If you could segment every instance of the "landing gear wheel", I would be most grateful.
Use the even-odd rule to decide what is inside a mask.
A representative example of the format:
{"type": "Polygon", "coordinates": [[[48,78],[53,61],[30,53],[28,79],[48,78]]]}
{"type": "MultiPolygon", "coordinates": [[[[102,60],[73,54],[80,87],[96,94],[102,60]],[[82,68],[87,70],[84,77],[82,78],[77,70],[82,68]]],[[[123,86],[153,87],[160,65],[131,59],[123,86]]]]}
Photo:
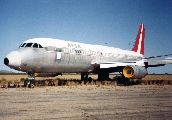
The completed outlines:
{"type": "Polygon", "coordinates": [[[90,74],[86,73],[81,73],[81,81],[86,80],[88,80],[88,75],[90,74]]]}
{"type": "Polygon", "coordinates": [[[28,82],[29,88],[34,88],[34,81],[30,81],[28,82]]]}
{"type": "Polygon", "coordinates": [[[34,88],[34,81],[30,81],[30,88],[34,88]]]}
{"type": "Polygon", "coordinates": [[[34,88],[35,78],[35,74],[34,73],[28,72],[29,87],[32,88],[34,88]]]}

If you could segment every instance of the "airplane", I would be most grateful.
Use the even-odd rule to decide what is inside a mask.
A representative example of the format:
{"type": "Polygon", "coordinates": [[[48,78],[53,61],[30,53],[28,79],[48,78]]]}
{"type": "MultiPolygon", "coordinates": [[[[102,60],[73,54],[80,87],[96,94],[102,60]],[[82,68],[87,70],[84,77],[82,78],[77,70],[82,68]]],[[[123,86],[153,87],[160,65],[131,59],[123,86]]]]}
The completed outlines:
{"type": "Polygon", "coordinates": [[[148,57],[144,57],[144,47],[145,31],[144,24],[141,23],[139,29],[137,37],[134,46],[131,51],[127,50],[123,50],[119,48],[110,47],[99,45],[83,44],[83,43],[67,41],[57,39],[45,38],[36,38],[30,39],[22,43],[18,48],[7,55],[4,60],[4,64],[9,67],[16,70],[25,72],[28,74],[28,78],[30,87],[34,87],[34,83],[35,77],[54,77],[63,73],[81,73],[81,80],[88,79],[88,74],[93,73],[98,74],[98,79],[106,80],[109,79],[109,73],[116,72],[121,72],[127,78],[140,79],[144,77],[148,74],[146,69],[149,67],[163,66],[166,64],[172,64],[172,59],[159,60],[149,61],[148,59],[159,57],[172,55],[172,54],[157,56],[148,57]]]}

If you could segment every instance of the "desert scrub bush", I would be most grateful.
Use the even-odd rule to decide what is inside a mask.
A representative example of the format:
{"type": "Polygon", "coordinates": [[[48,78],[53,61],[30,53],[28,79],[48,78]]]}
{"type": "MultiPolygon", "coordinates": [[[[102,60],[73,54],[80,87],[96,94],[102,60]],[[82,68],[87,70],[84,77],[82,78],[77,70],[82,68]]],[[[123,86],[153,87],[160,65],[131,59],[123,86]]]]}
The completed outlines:
{"type": "Polygon", "coordinates": [[[81,81],[81,86],[85,85],[84,84],[84,81],[81,81]]]}
{"type": "Polygon", "coordinates": [[[24,87],[26,87],[28,83],[28,78],[22,78],[21,77],[20,82],[24,82],[24,87]]]}
{"type": "Polygon", "coordinates": [[[58,86],[58,81],[60,81],[56,79],[55,84],[55,86],[58,86]]]}
{"type": "Polygon", "coordinates": [[[55,86],[56,86],[56,82],[59,80],[56,79],[52,79],[52,85],[55,86]]]}
{"type": "Polygon", "coordinates": [[[20,80],[21,82],[28,81],[28,78],[21,78],[20,80]]]}
{"type": "Polygon", "coordinates": [[[136,85],[136,81],[134,79],[130,79],[129,82],[130,85],[136,85]]]}
{"type": "Polygon", "coordinates": [[[87,81],[86,84],[87,87],[89,85],[89,81],[87,81]]]}
{"type": "Polygon", "coordinates": [[[9,82],[8,80],[8,86],[9,88],[11,83],[12,85],[12,83],[11,79],[9,82]]]}
{"type": "Polygon", "coordinates": [[[112,82],[111,81],[107,81],[107,85],[110,86],[112,82]]]}
{"type": "Polygon", "coordinates": [[[148,81],[146,80],[142,80],[142,85],[148,85],[148,81]]]}
{"type": "Polygon", "coordinates": [[[71,81],[67,81],[66,84],[68,86],[72,85],[71,84],[71,81]]]}
{"type": "Polygon", "coordinates": [[[93,79],[91,82],[91,85],[95,85],[95,83],[93,79]]]}
{"type": "Polygon", "coordinates": [[[6,82],[6,80],[7,79],[3,78],[0,80],[0,84],[2,82],[6,82]]]}
{"type": "Polygon", "coordinates": [[[59,80],[58,85],[60,86],[64,86],[65,85],[65,81],[67,80],[62,79],[64,80],[59,80]]]}
{"type": "Polygon", "coordinates": [[[143,80],[140,79],[136,80],[136,85],[141,85],[142,81],[143,80]]]}
{"type": "Polygon", "coordinates": [[[116,86],[117,86],[117,81],[113,81],[112,80],[111,85],[116,86]]]}
{"type": "Polygon", "coordinates": [[[124,77],[124,75],[120,76],[119,76],[115,79],[117,79],[117,83],[120,85],[125,85],[129,84],[129,79],[124,77]]]}
{"type": "Polygon", "coordinates": [[[5,78],[3,78],[0,80],[1,86],[2,87],[6,87],[6,84],[7,82],[5,78]]]}
{"type": "Polygon", "coordinates": [[[100,81],[96,81],[95,85],[98,85],[102,83],[100,81]]]}
{"type": "Polygon", "coordinates": [[[107,85],[107,81],[106,80],[102,82],[103,83],[101,84],[106,86],[107,85]]]}

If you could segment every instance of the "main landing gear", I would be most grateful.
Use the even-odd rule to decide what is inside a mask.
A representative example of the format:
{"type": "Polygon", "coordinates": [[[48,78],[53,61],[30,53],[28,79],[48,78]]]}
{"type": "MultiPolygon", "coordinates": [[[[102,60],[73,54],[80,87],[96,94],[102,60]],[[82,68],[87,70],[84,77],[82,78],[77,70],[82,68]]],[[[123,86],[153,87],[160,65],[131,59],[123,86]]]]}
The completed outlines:
{"type": "Polygon", "coordinates": [[[109,80],[109,73],[98,73],[98,80],[109,80]]]}
{"type": "Polygon", "coordinates": [[[28,84],[30,88],[34,88],[35,80],[35,74],[31,72],[26,73],[28,74],[28,80],[29,80],[28,84]]]}
{"type": "MultiPolygon", "coordinates": [[[[98,80],[109,80],[109,73],[105,73],[101,72],[103,73],[98,73],[98,80]]],[[[89,73],[81,73],[81,78],[82,82],[83,80],[87,81],[91,81],[93,79],[89,77],[88,79],[88,77],[89,73]]]]}
{"type": "Polygon", "coordinates": [[[88,80],[88,73],[81,73],[81,80],[83,81],[84,80],[88,80]]]}

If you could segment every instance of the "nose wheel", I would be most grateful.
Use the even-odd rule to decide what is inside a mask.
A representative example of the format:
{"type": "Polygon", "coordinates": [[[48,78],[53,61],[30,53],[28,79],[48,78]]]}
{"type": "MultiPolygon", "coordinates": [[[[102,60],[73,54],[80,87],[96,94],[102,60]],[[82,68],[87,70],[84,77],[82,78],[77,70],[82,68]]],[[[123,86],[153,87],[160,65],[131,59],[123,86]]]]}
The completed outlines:
{"type": "Polygon", "coordinates": [[[28,80],[29,80],[28,84],[30,88],[34,88],[35,82],[35,74],[31,72],[26,73],[28,74],[28,80]]]}
{"type": "Polygon", "coordinates": [[[29,89],[30,88],[34,88],[35,84],[35,81],[32,80],[28,82],[29,89]]]}

